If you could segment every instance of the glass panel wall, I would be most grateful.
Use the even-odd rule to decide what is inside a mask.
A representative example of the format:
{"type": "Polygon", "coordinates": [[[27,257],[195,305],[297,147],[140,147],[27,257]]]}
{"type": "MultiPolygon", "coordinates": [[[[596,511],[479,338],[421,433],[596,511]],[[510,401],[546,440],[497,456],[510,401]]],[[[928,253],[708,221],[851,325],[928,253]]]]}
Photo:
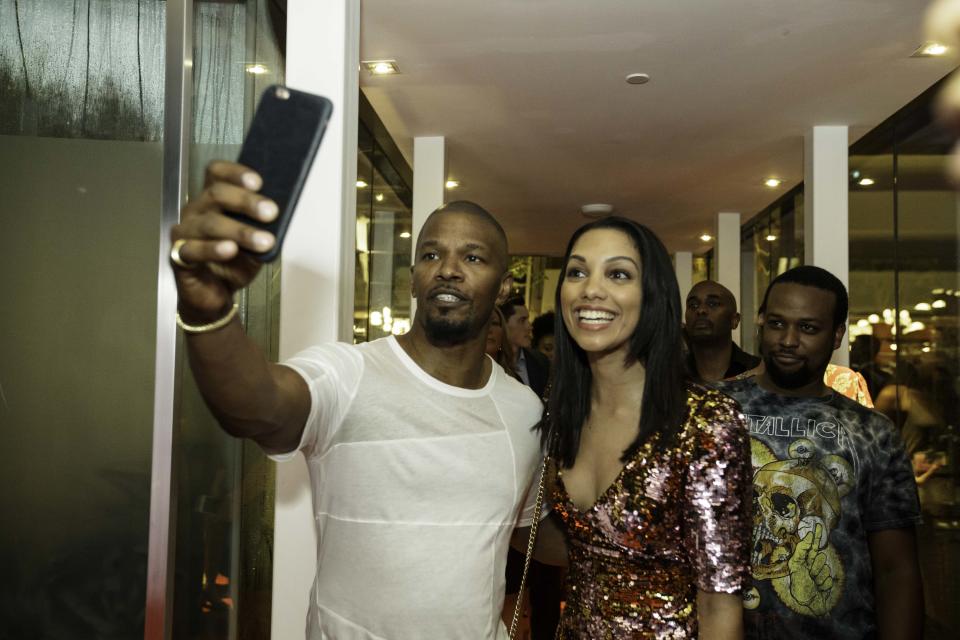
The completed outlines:
{"type": "Polygon", "coordinates": [[[748,353],[758,353],[756,319],[766,289],[773,278],[782,273],[801,264],[803,260],[803,187],[802,182],[748,221],[741,229],[741,345],[748,353]]]}
{"type": "MultiPolygon", "coordinates": [[[[174,638],[269,638],[271,602],[275,467],[253,442],[231,438],[221,430],[200,397],[181,348],[180,392],[175,443],[177,514],[173,631],[174,638]]],[[[196,1],[193,6],[194,80],[192,139],[189,151],[189,195],[196,198],[202,190],[205,166],[212,159],[235,159],[261,93],[269,85],[283,82],[283,16],[271,17],[269,0],[250,0],[243,2],[196,1]]],[[[264,266],[254,283],[237,295],[246,331],[273,360],[277,359],[280,261],[264,266]]]]}
{"type": "Polygon", "coordinates": [[[412,252],[412,173],[369,104],[361,93],[357,167],[357,212],[354,314],[354,343],[364,342],[392,334],[399,335],[409,330],[411,321],[411,294],[410,271],[412,252]]]}
{"type": "Polygon", "coordinates": [[[960,631],[960,612],[955,605],[960,586],[960,444],[958,421],[960,294],[960,220],[957,191],[943,178],[953,138],[931,121],[930,110],[937,85],[851,147],[850,235],[851,239],[851,365],[866,376],[878,409],[897,423],[914,466],[924,518],[918,532],[926,602],[926,638],[955,638],[960,631]]]}
{"type": "Polygon", "coordinates": [[[101,0],[97,2],[0,0],[0,191],[4,199],[0,292],[4,312],[0,328],[0,514],[0,636],[7,638],[142,638],[144,623],[151,460],[164,97],[164,1],[101,0]]]}

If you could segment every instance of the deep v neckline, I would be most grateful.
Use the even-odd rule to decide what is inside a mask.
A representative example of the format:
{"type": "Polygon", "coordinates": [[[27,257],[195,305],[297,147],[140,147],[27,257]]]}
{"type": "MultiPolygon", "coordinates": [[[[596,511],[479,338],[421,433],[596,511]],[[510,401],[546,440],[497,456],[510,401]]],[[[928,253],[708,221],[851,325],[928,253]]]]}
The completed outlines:
{"type": "Polygon", "coordinates": [[[562,496],[565,502],[578,513],[583,514],[593,513],[600,506],[619,483],[624,476],[626,472],[634,467],[640,452],[636,454],[622,466],[619,472],[605,490],[598,495],[590,506],[584,509],[577,505],[571,497],[563,479],[563,471],[558,467],[556,475],[557,479],[558,487],[562,492],[562,496]]]}

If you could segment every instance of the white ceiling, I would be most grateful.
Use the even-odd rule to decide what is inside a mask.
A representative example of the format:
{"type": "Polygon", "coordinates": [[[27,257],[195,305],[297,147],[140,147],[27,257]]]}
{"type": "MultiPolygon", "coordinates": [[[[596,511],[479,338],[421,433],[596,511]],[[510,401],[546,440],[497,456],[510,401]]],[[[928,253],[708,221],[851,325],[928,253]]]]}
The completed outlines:
{"type": "Polygon", "coordinates": [[[446,135],[449,175],[463,184],[449,199],[473,199],[496,215],[508,232],[513,254],[561,254],[571,232],[585,220],[578,211],[582,203],[604,202],[653,228],[672,250],[704,250],[697,236],[711,228],[717,211],[740,211],[746,220],[802,179],[803,134],[814,124],[850,124],[852,142],[953,69],[953,60],[908,57],[922,42],[921,23],[925,0],[489,0],[367,0],[362,4],[361,59],[397,59],[401,75],[360,78],[363,90],[412,165],[413,136],[446,135]],[[630,72],[650,73],[650,84],[630,86],[623,79],[630,72]],[[771,174],[786,180],[774,191],[761,184],[771,174]]]}

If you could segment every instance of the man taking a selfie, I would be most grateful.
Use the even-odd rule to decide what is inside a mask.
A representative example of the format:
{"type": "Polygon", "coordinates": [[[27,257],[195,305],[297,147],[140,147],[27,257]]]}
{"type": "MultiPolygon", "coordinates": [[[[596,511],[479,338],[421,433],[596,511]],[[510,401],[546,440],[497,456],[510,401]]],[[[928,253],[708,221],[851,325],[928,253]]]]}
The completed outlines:
{"type": "Polygon", "coordinates": [[[536,491],[529,491],[540,457],[538,437],[531,429],[542,413],[539,398],[484,355],[486,331],[496,300],[508,292],[507,243],[503,229],[489,213],[471,202],[454,202],[433,212],[419,234],[411,284],[418,304],[410,333],[358,345],[332,343],[311,347],[282,364],[271,363],[245,334],[235,315],[234,293],[251,283],[261,264],[242,251],[265,252],[275,245],[273,236],[225,215],[226,210],[266,223],[277,217],[277,205],[259,195],[261,177],[240,164],[217,162],[208,166],[205,191],[182,210],[181,223],[173,228],[171,257],[179,294],[178,322],[185,333],[190,364],[203,397],[225,431],[235,436],[251,438],[276,460],[287,460],[302,450],[309,468],[318,538],[318,564],[307,621],[307,638],[505,638],[500,616],[507,550],[514,527],[530,525],[536,491]]]}

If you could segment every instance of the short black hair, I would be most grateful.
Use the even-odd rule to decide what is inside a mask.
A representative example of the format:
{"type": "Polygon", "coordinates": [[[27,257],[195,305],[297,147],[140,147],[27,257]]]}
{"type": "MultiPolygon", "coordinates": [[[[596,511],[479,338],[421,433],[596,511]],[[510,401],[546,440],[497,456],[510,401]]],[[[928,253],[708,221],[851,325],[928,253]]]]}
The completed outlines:
{"type": "Polygon", "coordinates": [[[738,311],[736,299],[731,290],[717,281],[707,279],[693,284],[690,289],[687,295],[687,300],[693,294],[696,289],[702,285],[713,285],[720,289],[724,298],[726,298],[726,302],[731,306],[734,312],[738,311]]]}
{"type": "Polygon", "coordinates": [[[532,345],[535,350],[538,347],[540,342],[544,337],[554,335],[554,328],[555,314],[552,310],[537,317],[532,323],[532,345]]]}
{"type": "Polygon", "coordinates": [[[516,311],[516,306],[526,306],[526,301],[521,295],[513,295],[498,306],[504,317],[505,322],[509,320],[516,311]]]}
{"type": "Polygon", "coordinates": [[[507,236],[503,228],[493,215],[483,207],[471,201],[461,200],[445,204],[431,212],[425,221],[415,244],[419,248],[423,229],[433,216],[449,213],[458,213],[476,217],[493,227],[499,239],[502,243],[504,270],[509,266],[509,250],[507,236]]]}
{"type": "Polygon", "coordinates": [[[833,325],[834,330],[846,322],[849,308],[849,301],[847,289],[837,277],[825,269],[811,265],[804,265],[789,270],[778,276],[771,282],[766,291],[758,313],[765,313],[770,292],[778,284],[790,283],[813,287],[833,294],[835,298],[833,325]]]}

